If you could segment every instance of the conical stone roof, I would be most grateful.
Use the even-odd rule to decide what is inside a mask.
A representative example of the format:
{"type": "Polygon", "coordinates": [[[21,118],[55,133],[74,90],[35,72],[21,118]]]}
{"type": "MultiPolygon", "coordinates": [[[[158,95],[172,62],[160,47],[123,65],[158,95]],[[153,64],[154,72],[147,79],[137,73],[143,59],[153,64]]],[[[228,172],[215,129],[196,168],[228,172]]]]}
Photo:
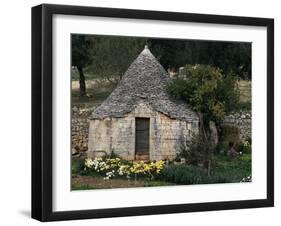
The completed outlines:
{"type": "Polygon", "coordinates": [[[170,81],[168,74],[146,46],[143,50],[130,66],[115,89],[110,95],[92,114],[92,119],[102,119],[108,117],[123,117],[130,112],[141,102],[148,104],[154,111],[160,112],[170,117],[171,118],[183,120],[187,121],[198,120],[198,115],[185,104],[171,99],[166,91],[166,87],[170,81]]]}

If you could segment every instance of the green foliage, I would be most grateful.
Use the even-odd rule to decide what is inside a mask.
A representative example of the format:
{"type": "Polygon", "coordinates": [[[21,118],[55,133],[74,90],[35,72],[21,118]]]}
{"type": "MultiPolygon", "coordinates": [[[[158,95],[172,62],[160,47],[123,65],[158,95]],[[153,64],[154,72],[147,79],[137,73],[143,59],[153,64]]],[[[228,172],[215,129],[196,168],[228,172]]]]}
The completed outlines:
{"type": "MultiPolygon", "coordinates": [[[[146,187],[153,186],[161,186],[177,184],[185,185],[192,184],[203,184],[224,183],[239,182],[251,175],[251,154],[244,154],[240,155],[236,158],[232,159],[225,155],[218,154],[214,156],[215,164],[212,170],[210,175],[208,177],[208,170],[204,168],[197,166],[183,164],[179,165],[172,163],[166,165],[161,169],[160,173],[155,174],[154,179],[149,179],[149,177],[139,177],[138,180],[144,180],[144,185],[142,185],[146,187]]],[[[96,171],[84,166],[86,165],[81,166],[81,159],[74,159],[72,162],[72,170],[73,176],[79,174],[81,175],[92,176],[96,178],[102,178],[104,181],[104,174],[96,171]]],[[[90,189],[94,189],[91,185],[82,184],[80,185],[73,185],[72,190],[90,189]]],[[[118,176],[116,175],[118,179],[128,180],[128,178],[124,178],[124,176],[118,176]]],[[[122,165],[129,162],[122,159],[122,165]]],[[[134,179],[133,174],[132,175],[132,179],[134,179]]],[[[113,162],[113,159],[109,160],[113,162]]],[[[113,166],[111,163],[111,168],[113,166]]]]}
{"type": "Polygon", "coordinates": [[[240,142],[237,146],[237,151],[243,153],[244,155],[244,153],[248,154],[251,153],[251,143],[248,141],[243,141],[245,142],[240,142]]]}
{"type": "Polygon", "coordinates": [[[72,35],[72,43],[71,41],[72,47],[72,66],[76,67],[79,73],[80,96],[82,97],[86,97],[86,86],[84,72],[84,68],[88,65],[89,65],[92,59],[92,56],[90,50],[92,46],[92,43],[88,36],[82,35],[78,35],[74,34],[76,35],[72,35]]]}
{"type": "Polygon", "coordinates": [[[217,147],[216,145],[216,149],[215,151],[217,154],[226,155],[229,148],[229,145],[225,142],[218,142],[217,147]]]}
{"type": "Polygon", "coordinates": [[[244,153],[246,154],[242,154],[239,158],[239,160],[240,160],[248,164],[249,166],[251,162],[251,154],[249,153],[244,153]]]}
{"type": "Polygon", "coordinates": [[[240,93],[239,88],[237,82],[237,77],[233,76],[235,75],[231,73],[226,76],[223,77],[223,79],[219,81],[214,98],[217,98],[219,102],[223,104],[223,106],[225,114],[227,114],[239,108],[239,103],[240,93]]]}
{"type": "Polygon", "coordinates": [[[141,38],[125,37],[103,36],[90,36],[88,37],[93,44],[93,45],[90,51],[93,58],[92,62],[88,70],[92,72],[96,76],[100,78],[105,78],[109,81],[114,82],[119,79],[120,79],[127,69],[132,62],[138,55],[143,49],[147,39],[141,38]]]}
{"type": "MultiPolygon", "coordinates": [[[[149,45],[152,52],[164,67],[166,69],[172,69],[178,72],[178,68],[187,64],[203,64],[208,65],[222,69],[223,74],[229,74],[233,73],[239,77],[245,79],[251,78],[251,45],[248,43],[237,43],[215,42],[187,40],[154,39],[150,38],[122,37],[110,36],[86,35],[72,34],[72,65],[78,69],[80,81],[80,96],[86,96],[86,87],[84,71],[92,77],[101,79],[105,79],[111,83],[116,84],[132,62],[136,58],[143,48],[145,44],[149,45]]],[[[213,106],[214,110],[220,111],[219,103],[213,106]]],[[[77,79],[77,72],[74,72],[74,79],[77,79]]]]}
{"type": "Polygon", "coordinates": [[[82,158],[73,158],[71,164],[72,175],[73,174],[80,174],[80,171],[81,173],[84,169],[84,159],[82,158]]]}
{"type": "Polygon", "coordinates": [[[209,176],[207,170],[201,167],[189,165],[177,165],[171,164],[166,166],[158,177],[157,179],[177,184],[181,184],[185,185],[192,184],[202,184],[225,183],[240,182],[243,178],[247,178],[251,173],[251,154],[244,154],[234,159],[230,159],[227,155],[214,155],[215,161],[215,165],[209,176]]]}
{"type": "Polygon", "coordinates": [[[231,182],[239,182],[244,178],[248,177],[251,173],[251,154],[244,154],[240,155],[236,158],[232,159],[225,155],[215,155],[216,165],[213,167],[212,174],[219,174],[222,176],[231,180],[231,182]]]}
{"type": "Polygon", "coordinates": [[[186,159],[188,163],[189,164],[197,166],[199,164],[204,164],[208,159],[208,154],[210,150],[211,146],[210,142],[207,140],[203,139],[203,137],[198,134],[192,134],[191,138],[190,140],[182,141],[179,150],[178,156],[186,159]]]}
{"type": "Polygon", "coordinates": [[[225,77],[220,69],[207,65],[186,65],[181,72],[181,78],[177,79],[170,83],[167,89],[171,96],[177,99],[181,99],[191,106],[192,109],[198,112],[200,123],[200,131],[198,137],[189,144],[189,151],[185,151],[186,156],[188,154],[192,164],[196,164],[201,157],[203,164],[208,167],[208,173],[210,175],[211,167],[214,161],[212,157],[215,149],[210,141],[211,139],[211,134],[209,128],[209,122],[213,121],[218,125],[220,125],[225,115],[233,110],[237,107],[239,100],[239,93],[235,78],[231,75],[225,77]]]}
{"type": "Polygon", "coordinates": [[[182,72],[182,78],[177,79],[172,82],[168,87],[168,91],[174,98],[183,100],[189,104],[194,110],[203,114],[204,116],[205,124],[212,120],[216,122],[220,122],[227,113],[237,108],[237,106],[239,99],[239,92],[233,76],[229,75],[226,77],[223,75],[221,70],[208,65],[186,65],[182,72]]]}
{"type": "Polygon", "coordinates": [[[160,177],[162,180],[178,184],[186,185],[193,184],[203,184],[222,183],[226,183],[231,181],[229,179],[224,177],[219,174],[216,174],[208,176],[207,170],[199,167],[187,165],[167,165],[163,170],[160,177]]]}
{"type": "Polygon", "coordinates": [[[252,103],[249,101],[245,102],[239,102],[238,107],[240,110],[247,110],[245,111],[250,110],[252,109],[252,103]]]}
{"type": "Polygon", "coordinates": [[[207,42],[209,41],[180,40],[160,39],[128,37],[104,36],[96,36],[74,34],[72,37],[72,65],[83,68],[91,64],[91,67],[88,68],[89,72],[100,77],[121,76],[130,64],[137,56],[143,48],[146,43],[149,45],[152,52],[164,67],[165,69],[172,68],[176,70],[180,67],[187,64],[204,64],[216,67],[221,68],[224,74],[228,74],[232,72],[245,80],[251,78],[251,45],[247,43],[207,42]]]}
{"type": "Polygon", "coordinates": [[[156,39],[148,39],[149,43],[154,54],[160,61],[160,62],[166,69],[171,68],[177,68],[184,65],[189,64],[207,64],[216,67],[221,68],[226,75],[232,72],[239,76],[240,78],[247,79],[251,78],[251,43],[218,42],[187,40],[156,39]]]}
{"type": "Polygon", "coordinates": [[[90,63],[92,59],[91,51],[92,43],[88,36],[75,34],[71,36],[72,52],[72,66],[83,68],[90,64],[90,63]]]}
{"type": "Polygon", "coordinates": [[[174,79],[172,83],[168,86],[168,91],[172,96],[174,98],[179,100],[183,100],[186,101],[187,99],[191,94],[191,88],[188,81],[183,79],[174,79]]]}

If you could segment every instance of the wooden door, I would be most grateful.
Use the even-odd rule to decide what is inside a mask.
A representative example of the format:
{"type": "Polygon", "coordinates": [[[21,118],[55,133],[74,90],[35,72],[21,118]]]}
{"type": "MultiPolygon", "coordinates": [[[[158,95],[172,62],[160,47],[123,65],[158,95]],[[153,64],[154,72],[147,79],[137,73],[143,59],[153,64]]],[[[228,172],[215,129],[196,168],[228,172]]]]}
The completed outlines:
{"type": "Polygon", "coordinates": [[[149,160],[149,126],[150,122],[149,118],[136,118],[136,128],[135,147],[135,159],[138,160],[149,160]]]}

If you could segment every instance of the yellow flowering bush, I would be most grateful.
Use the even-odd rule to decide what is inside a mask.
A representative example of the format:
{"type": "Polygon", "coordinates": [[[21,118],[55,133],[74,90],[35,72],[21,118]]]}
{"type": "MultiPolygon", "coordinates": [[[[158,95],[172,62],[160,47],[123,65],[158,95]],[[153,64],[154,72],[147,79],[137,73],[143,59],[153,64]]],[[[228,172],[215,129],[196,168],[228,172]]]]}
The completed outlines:
{"type": "Polygon", "coordinates": [[[137,162],[137,161],[133,162],[122,160],[119,158],[109,158],[105,159],[99,158],[92,159],[87,157],[84,164],[85,166],[84,170],[92,170],[104,176],[104,179],[107,180],[116,177],[124,177],[129,178],[133,176],[136,178],[137,176],[146,177],[153,179],[155,175],[160,173],[165,166],[165,161],[162,160],[154,162],[147,162],[141,161],[137,162]]]}

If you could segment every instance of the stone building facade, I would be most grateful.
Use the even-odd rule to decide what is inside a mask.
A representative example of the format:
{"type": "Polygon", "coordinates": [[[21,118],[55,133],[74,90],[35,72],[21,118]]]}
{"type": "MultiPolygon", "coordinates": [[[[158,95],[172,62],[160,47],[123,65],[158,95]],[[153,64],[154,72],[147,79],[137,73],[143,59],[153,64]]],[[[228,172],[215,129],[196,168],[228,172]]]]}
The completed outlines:
{"type": "Polygon", "coordinates": [[[124,159],[133,160],[150,160],[171,159],[175,158],[179,147],[182,141],[188,140],[193,132],[198,132],[199,120],[198,115],[194,112],[184,103],[175,101],[170,98],[166,91],[166,87],[170,81],[168,74],[156,59],[146,47],[128,69],[116,88],[111,94],[92,114],[90,119],[88,149],[88,156],[91,157],[101,156],[113,152],[124,159]]]}
{"type": "Polygon", "coordinates": [[[149,118],[150,122],[149,137],[149,160],[172,159],[176,158],[176,150],[178,150],[182,140],[189,140],[192,131],[198,130],[198,123],[172,119],[161,113],[153,111],[151,108],[144,103],[140,103],[135,109],[124,117],[120,118],[107,118],[103,120],[91,120],[89,132],[91,138],[89,141],[88,146],[89,150],[95,150],[88,153],[92,157],[103,155],[105,150],[107,153],[112,150],[121,157],[128,160],[135,160],[136,156],[135,155],[136,123],[136,118],[149,118]]]}

